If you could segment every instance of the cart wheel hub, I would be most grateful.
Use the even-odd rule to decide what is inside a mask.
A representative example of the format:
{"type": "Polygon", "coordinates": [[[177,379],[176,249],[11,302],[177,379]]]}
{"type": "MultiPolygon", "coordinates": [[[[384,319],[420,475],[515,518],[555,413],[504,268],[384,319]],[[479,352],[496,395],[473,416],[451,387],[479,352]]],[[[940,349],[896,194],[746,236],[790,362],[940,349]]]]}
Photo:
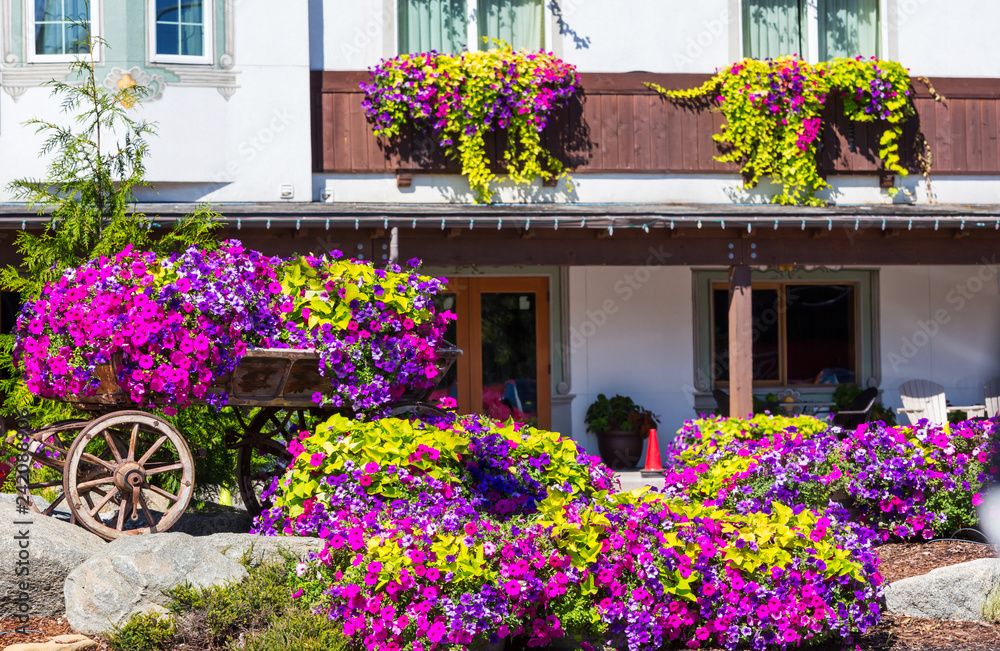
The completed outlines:
{"type": "Polygon", "coordinates": [[[146,477],[142,468],[137,462],[125,462],[118,467],[115,472],[114,479],[115,485],[119,490],[131,492],[133,488],[144,484],[146,477]]]}

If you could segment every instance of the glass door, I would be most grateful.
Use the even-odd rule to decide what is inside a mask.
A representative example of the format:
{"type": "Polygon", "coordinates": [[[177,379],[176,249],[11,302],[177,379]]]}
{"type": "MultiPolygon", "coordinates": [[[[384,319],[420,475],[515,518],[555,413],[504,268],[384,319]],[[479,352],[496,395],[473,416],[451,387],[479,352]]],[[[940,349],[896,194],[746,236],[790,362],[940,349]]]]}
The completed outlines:
{"type": "Polygon", "coordinates": [[[460,278],[449,281],[449,292],[438,298],[439,306],[453,311],[459,316],[446,335],[464,351],[464,355],[445,379],[439,395],[449,395],[456,399],[460,413],[482,413],[503,421],[509,418],[543,428],[551,427],[549,313],[548,278],[460,278]]]}

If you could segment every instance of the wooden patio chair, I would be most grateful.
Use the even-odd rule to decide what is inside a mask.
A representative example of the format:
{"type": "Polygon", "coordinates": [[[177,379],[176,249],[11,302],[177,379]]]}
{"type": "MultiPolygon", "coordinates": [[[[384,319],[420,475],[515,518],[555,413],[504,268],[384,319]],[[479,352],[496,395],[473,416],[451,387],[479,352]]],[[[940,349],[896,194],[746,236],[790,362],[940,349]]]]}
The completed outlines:
{"type": "Polygon", "coordinates": [[[911,424],[916,425],[920,420],[925,418],[933,423],[942,424],[948,422],[948,410],[944,387],[928,380],[912,380],[902,384],[899,389],[903,406],[899,413],[905,413],[908,417],[911,424]]]}
{"type": "Polygon", "coordinates": [[[995,378],[984,384],[984,394],[987,418],[995,418],[1000,412],[1000,378],[995,378]]]}

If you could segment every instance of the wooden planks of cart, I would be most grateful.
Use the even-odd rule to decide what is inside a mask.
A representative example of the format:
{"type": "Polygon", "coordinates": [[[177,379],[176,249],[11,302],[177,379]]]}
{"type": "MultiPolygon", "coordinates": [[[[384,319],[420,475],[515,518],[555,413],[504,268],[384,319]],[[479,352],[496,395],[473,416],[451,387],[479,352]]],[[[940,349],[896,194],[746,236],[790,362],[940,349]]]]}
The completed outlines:
{"type": "MultiPolygon", "coordinates": [[[[58,493],[48,506],[29,497],[32,510],[47,515],[68,511],[71,520],[105,539],[167,531],[182,515],[194,494],[195,457],[205,451],[191,448],[183,435],[167,418],[139,408],[118,385],[119,365],[115,360],[95,369],[101,384],[93,395],[66,398],[92,418],[57,422],[40,430],[8,436],[8,445],[19,445],[22,438],[27,438],[27,454],[34,462],[51,470],[48,480],[27,482],[28,495],[49,489],[58,493]]],[[[253,516],[270,506],[262,497],[263,490],[283,473],[291,459],[286,443],[310,426],[344,410],[316,406],[312,395],[330,388],[330,380],[320,374],[320,360],[318,352],[289,349],[258,349],[247,351],[235,369],[212,385],[211,395],[228,394],[227,408],[233,411],[240,430],[224,432],[225,446],[236,451],[236,473],[241,501],[253,516]]],[[[407,392],[390,404],[391,416],[441,416],[445,413],[429,401],[433,388],[407,392]]],[[[463,351],[448,344],[438,349],[439,377],[444,377],[463,351]]],[[[209,404],[205,399],[192,399],[192,404],[209,404]]]]}

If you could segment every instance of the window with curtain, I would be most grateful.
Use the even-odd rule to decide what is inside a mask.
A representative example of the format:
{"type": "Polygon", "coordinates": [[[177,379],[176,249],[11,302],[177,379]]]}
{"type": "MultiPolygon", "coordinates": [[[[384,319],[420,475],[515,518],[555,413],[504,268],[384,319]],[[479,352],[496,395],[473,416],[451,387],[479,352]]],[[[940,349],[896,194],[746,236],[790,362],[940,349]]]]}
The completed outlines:
{"type": "Polygon", "coordinates": [[[797,54],[804,58],[807,56],[805,35],[808,31],[804,28],[805,16],[804,0],[743,0],[743,32],[745,56],[758,59],[774,58],[783,55],[797,54]]]}
{"type": "Polygon", "coordinates": [[[515,49],[541,50],[544,46],[543,31],[544,8],[542,0],[478,0],[478,31],[480,38],[497,39],[508,43],[515,49]]]}
{"type": "Polygon", "coordinates": [[[206,33],[206,13],[205,0],[155,0],[155,55],[204,57],[206,53],[205,39],[206,33]]]}
{"type": "Polygon", "coordinates": [[[879,44],[879,0],[820,0],[818,16],[819,26],[819,59],[824,61],[839,57],[878,56],[879,44]]]}
{"type": "Polygon", "coordinates": [[[86,0],[34,0],[34,54],[39,55],[66,55],[79,54],[88,51],[86,29],[75,22],[90,23],[86,0]]]}
{"type": "Polygon", "coordinates": [[[400,0],[398,21],[399,29],[399,53],[416,53],[434,51],[447,54],[457,54],[464,50],[468,37],[466,12],[467,0],[400,0]]]}

